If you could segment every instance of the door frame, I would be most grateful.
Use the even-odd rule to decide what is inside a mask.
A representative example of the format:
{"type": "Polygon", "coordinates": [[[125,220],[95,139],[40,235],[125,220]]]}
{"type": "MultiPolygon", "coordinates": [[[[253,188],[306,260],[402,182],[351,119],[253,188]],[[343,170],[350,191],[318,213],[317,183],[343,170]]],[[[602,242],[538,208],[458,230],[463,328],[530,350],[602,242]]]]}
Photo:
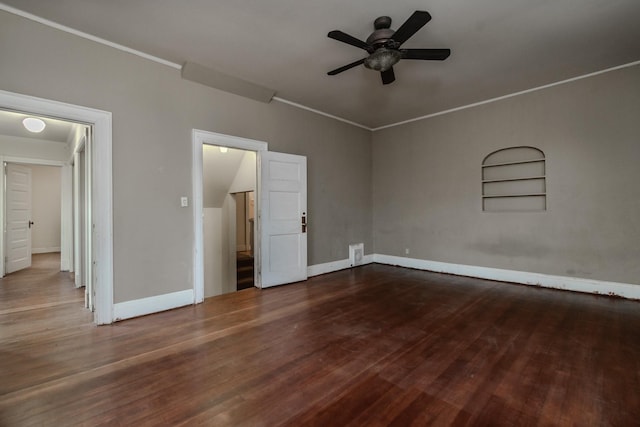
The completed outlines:
{"type": "Polygon", "coordinates": [[[259,203],[261,154],[269,149],[267,142],[249,139],[217,133],[201,130],[193,129],[192,134],[192,188],[194,236],[193,259],[194,294],[194,303],[200,303],[204,301],[204,245],[203,238],[204,234],[203,219],[203,145],[213,145],[256,152],[256,189],[255,204],[256,232],[254,236],[256,240],[254,255],[257,267],[255,278],[256,287],[261,287],[260,278],[260,267],[261,263],[260,252],[260,207],[259,203]]]}
{"type": "Polygon", "coordinates": [[[82,238],[86,230],[82,228],[81,222],[87,207],[81,205],[80,200],[84,200],[84,194],[81,195],[81,182],[84,178],[80,170],[80,153],[84,151],[86,144],[86,137],[82,135],[71,156],[70,162],[72,169],[72,208],[73,248],[72,252],[74,279],[74,283],[77,288],[81,287],[83,275],[85,271],[85,266],[82,261],[84,255],[81,252],[84,243],[82,238]]]}
{"type": "Polygon", "coordinates": [[[91,154],[93,198],[92,220],[93,224],[93,262],[95,267],[93,274],[96,299],[94,318],[96,324],[108,324],[113,323],[113,205],[112,182],[112,113],[106,111],[0,90],[0,108],[83,123],[93,127],[93,140],[94,148],[91,154]]]}

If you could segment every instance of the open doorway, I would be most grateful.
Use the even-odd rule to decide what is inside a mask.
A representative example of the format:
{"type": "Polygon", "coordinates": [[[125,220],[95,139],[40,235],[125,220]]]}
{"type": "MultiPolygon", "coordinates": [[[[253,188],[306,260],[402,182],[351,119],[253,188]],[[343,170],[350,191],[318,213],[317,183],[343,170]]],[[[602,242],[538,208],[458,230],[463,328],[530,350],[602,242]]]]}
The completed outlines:
{"type": "Polygon", "coordinates": [[[235,199],[236,213],[236,290],[242,290],[254,287],[255,261],[254,253],[255,241],[255,190],[239,192],[232,195],[235,199]]]}
{"type": "Polygon", "coordinates": [[[204,298],[254,287],[255,267],[254,246],[252,239],[255,234],[255,223],[254,219],[256,182],[256,153],[252,151],[205,144],[202,148],[203,193],[204,287],[204,298]]]}
{"type": "MultiPolygon", "coordinates": [[[[86,309],[86,289],[74,286],[73,265],[68,263],[69,242],[63,235],[71,229],[71,222],[69,202],[65,197],[70,191],[70,183],[62,178],[68,166],[12,162],[3,162],[6,187],[1,196],[6,209],[0,220],[4,222],[6,246],[4,264],[5,276],[0,279],[0,310],[20,311],[26,313],[38,312],[37,316],[49,324],[54,324],[58,319],[58,312],[72,308],[80,319],[93,314],[86,309]]],[[[27,327],[31,328],[29,321],[37,322],[27,315],[27,327]]]]}
{"type": "MultiPolygon", "coordinates": [[[[223,148],[245,150],[254,153],[256,157],[256,167],[254,239],[254,287],[261,288],[307,280],[307,234],[306,157],[297,155],[267,151],[269,145],[265,142],[193,129],[192,139],[192,161],[194,243],[193,250],[194,302],[198,303],[204,300],[204,284],[205,242],[204,223],[206,219],[204,204],[203,147],[209,145],[223,148]]],[[[235,229],[228,240],[234,243],[236,236],[235,229]]],[[[231,263],[230,256],[226,262],[231,263]]]]}
{"type": "Polygon", "coordinates": [[[50,259],[57,258],[59,263],[54,267],[57,271],[61,271],[62,229],[62,180],[61,167],[56,166],[4,162],[5,186],[3,193],[5,210],[3,217],[3,225],[5,232],[5,245],[4,268],[5,274],[10,274],[31,267],[33,256],[37,254],[56,254],[46,258],[50,259]]]}
{"type": "MultiPolygon", "coordinates": [[[[17,111],[0,111],[0,153],[2,157],[2,175],[4,182],[0,189],[0,197],[3,208],[0,217],[4,232],[1,237],[0,251],[2,263],[2,276],[33,268],[40,271],[46,266],[52,270],[49,274],[68,272],[69,285],[84,289],[84,307],[94,312],[94,294],[91,264],[92,233],[90,228],[92,196],[91,175],[92,164],[86,159],[91,151],[91,127],[85,124],[17,111]],[[25,125],[27,121],[37,121],[42,128],[34,130],[25,125]],[[36,267],[33,262],[34,257],[39,259],[36,267]]],[[[65,280],[56,280],[60,285],[65,280]]]]}
{"type": "MultiPolygon", "coordinates": [[[[85,261],[92,266],[87,269],[91,282],[101,285],[94,287],[91,293],[96,296],[95,303],[94,322],[98,324],[113,323],[113,255],[112,222],[111,114],[104,111],[4,91],[0,91],[0,112],[35,116],[53,121],[66,121],[78,123],[85,130],[90,130],[90,137],[85,140],[85,148],[86,162],[90,176],[87,187],[95,197],[86,199],[90,220],[86,221],[88,235],[94,239],[88,244],[89,251],[85,261]]],[[[30,145],[28,154],[14,151],[16,144],[0,153],[0,162],[7,162],[48,164],[52,162],[62,168],[62,209],[60,270],[73,270],[73,226],[71,218],[72,213],[73,163],[69,156],[75,145],[65,140],[64,156],[56,160],[47,160],[49,155],[60,150],[42,142],[34,148],[30,145]]],[[[4,233],[0,233],[0,250],[4,259],[4,233]]],[[[4,176],[2,173],[2,182],[0,187],[4,188],[4,176]]],[[[3,205],[0,212],[4,212],[3,205]]]]}

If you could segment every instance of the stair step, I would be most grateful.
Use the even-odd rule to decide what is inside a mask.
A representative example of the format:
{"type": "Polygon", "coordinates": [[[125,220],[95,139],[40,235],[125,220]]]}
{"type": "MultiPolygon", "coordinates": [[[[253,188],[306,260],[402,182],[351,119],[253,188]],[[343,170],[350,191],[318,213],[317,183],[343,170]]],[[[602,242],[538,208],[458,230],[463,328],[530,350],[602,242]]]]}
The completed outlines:
{"type": "Polygon", "coordinates": [[[238,260],[236,264],[239,267],[253,267],[254,263],[253,259],[249,259],[251,260],[238,260]]]}
{"type": "Polygon", "coordinates": [[[240,280],[237,281],[237,290],[247,289],[255,286],[254,285],[253,277],[249,278],[247,278],[240,280]]]}
{"type": "Polygon", "coordinates": [[[249,288],[254,287],[254,258],[246,253],[238,253],[236,258],[237,284],[237,290],[240,290],[249,288]]]}

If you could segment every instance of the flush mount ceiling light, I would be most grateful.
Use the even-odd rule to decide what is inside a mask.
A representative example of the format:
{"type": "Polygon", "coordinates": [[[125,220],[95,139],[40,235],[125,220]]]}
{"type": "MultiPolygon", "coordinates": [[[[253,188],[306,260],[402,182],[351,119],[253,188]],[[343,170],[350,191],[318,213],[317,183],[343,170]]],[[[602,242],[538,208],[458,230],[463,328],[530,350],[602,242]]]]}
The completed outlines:
{"type": "Polygon", "coordinates": [[[221,153],[225,153],[229,150],[228,149],[227,147],[219,147],[221,153]]]}
{"type": "Polygon", "coordinates": [[[44,121],[40,119],[36,118],[29,117],[24,119],[23,122],[24,127],[29,131],[35,133],[39,133],[43,131],[45,129],[46,125],[44,121]]]}

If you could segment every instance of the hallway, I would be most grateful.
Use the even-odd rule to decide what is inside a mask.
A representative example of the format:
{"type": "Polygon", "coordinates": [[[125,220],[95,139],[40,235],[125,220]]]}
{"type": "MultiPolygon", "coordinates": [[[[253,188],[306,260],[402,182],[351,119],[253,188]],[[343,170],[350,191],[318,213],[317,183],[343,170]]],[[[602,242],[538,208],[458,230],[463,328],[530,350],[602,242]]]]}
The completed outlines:
{"type": "Polygon", "coordinates": [[[77,326],[83,324],[93,326],[93,316],[90,311],[84,309],[84,288],[76,288],[73,283],[73,277],[71,273],[60,271],[60,253],[33,254],[31,267],[8,275],[0,280],[0,338],[3,342],[27,335],[36,335],[52,329],[59,329],[68,326],[77,326]]]}

